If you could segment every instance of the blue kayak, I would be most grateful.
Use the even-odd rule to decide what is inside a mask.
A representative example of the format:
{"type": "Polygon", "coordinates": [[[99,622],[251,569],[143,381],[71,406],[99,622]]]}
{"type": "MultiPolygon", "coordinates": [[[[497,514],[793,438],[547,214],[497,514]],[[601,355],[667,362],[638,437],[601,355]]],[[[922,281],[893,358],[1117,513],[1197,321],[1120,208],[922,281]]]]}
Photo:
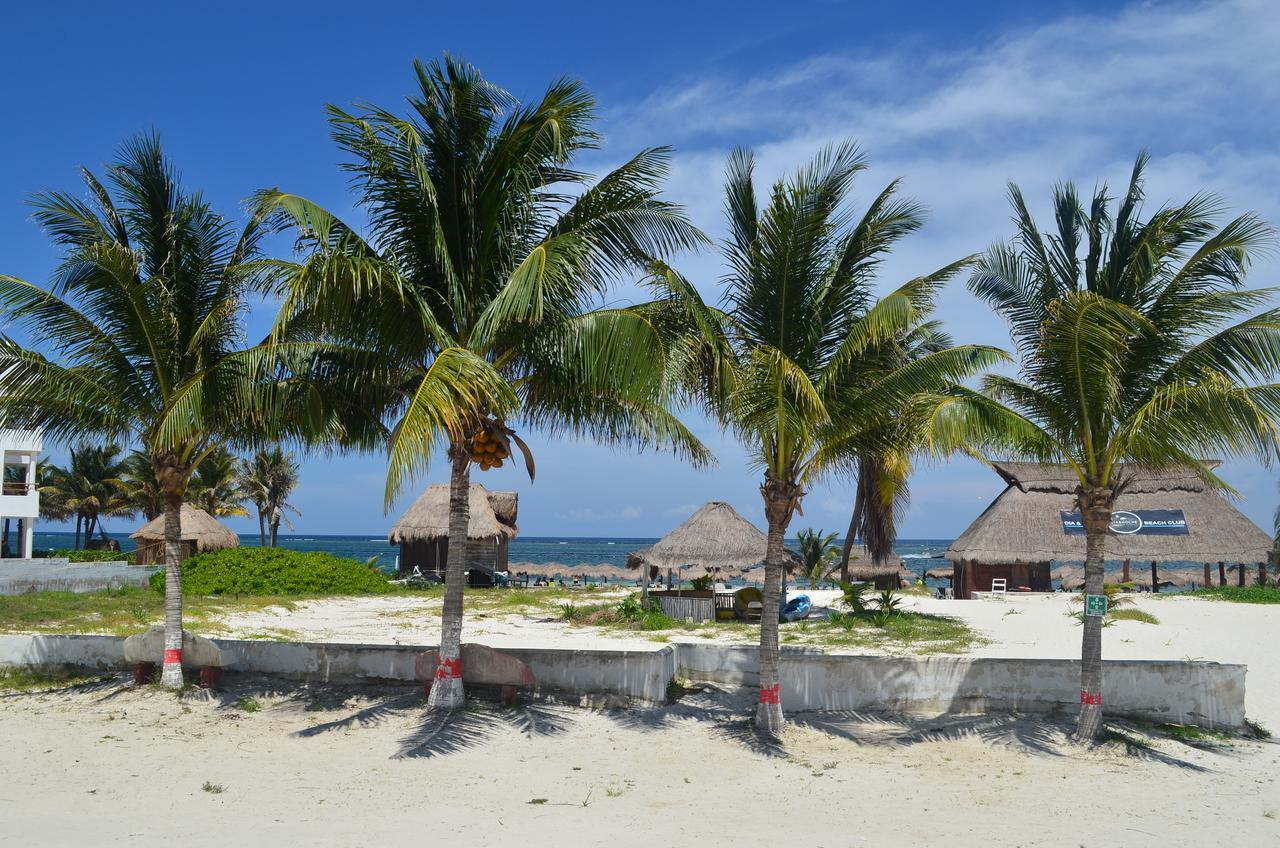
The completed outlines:
{"type": "Polygon", "coordinates": [[[808,618],[811,608],[811,603],[808,595],[802,594],[790,599],[785,602],[780,611],[780,620],[790,622],[808,618]]]}

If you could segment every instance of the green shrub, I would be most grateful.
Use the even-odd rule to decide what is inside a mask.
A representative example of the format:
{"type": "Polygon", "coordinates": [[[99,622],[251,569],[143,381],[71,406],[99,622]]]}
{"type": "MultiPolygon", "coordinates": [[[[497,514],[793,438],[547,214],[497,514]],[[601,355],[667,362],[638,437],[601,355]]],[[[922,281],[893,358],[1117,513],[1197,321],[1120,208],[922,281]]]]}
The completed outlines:
{"type": "Polygon", "coordinates": [[[1124,608],[1109,613],[1109,618],[1116,620],[1130,620],[1143,622],[1149,624],[1156,625],[1160,623],[1158,617],[1151,613],[1146,611],[1134,608],[1124,608]]]}
{"type": "Polygon", "coordinates": [[[1199,589],[1188,594],[1195,597],[1201,597],[1239,603],[1270,604],[1280,604],[1280,588],[1273,586],[1255,586],[1242,587],[1236,586],[1221,586],[1199,589]]]}
{"type": "MultiPolygon", "coordinates": [[[[195,555],[183,564],[182,580],[184,593],[203,596],[231,594],[258,595],[347,594],[386,593],[391,587],[385,575],[361,562],[326,553],[297,551],[279,548],[240,547],[195,555]]],[[[151,576],[151,587],[162,592],[164,587],[164,571],[151,576]]]]}

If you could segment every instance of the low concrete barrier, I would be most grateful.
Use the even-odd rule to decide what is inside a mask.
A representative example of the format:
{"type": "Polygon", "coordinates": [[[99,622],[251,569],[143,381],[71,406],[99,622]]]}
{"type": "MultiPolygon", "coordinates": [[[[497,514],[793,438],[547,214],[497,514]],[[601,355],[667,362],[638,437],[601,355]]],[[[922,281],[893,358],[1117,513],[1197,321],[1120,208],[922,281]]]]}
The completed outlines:
{"type": "MultiPolygon", "coordinates": [[[[665,703],[669,683],[675,678],[677,663],[674,648],[667,646],[653,651],[587,651],[560,649],[501,649],[527,664],[534,673],[536,694],[561,694],[603,703],[634,702],[645,706],[665,703]]],[[[223,653],[226,669],[324,683],[353,683],[365,680],[415,681],[414,657],[429,646],[351,644],[212,639],[223,653]]],[[[123,636],[0,635],[0,666],[23,665],[67,665],[97,670],[124,668],[123,636]]]]}
{"type": "MultiPolygon", "coordinates": [[[[931,712],[1046,711],[1079,707],[1080,662],[1060,659],[937,657],[912,658],[826,654],[812,650],[782,648],[780,665],[782,702],[789,711],[886,709],[931,712]]],[[[1103,664],[1105,707],[1108,714],[1161,722],[1232,728],[1244,724],[1246,666],[1193,661],[1140,660],[1107,660],[1103,664]]],[[[754,686],[759,679],[757,648],[678,643],[679,673],[688,679],[754,686]]]]}
{"type": "MultiPolygon", "coordinates": [[[[899,710],[929,712],[1042,711],[1076,708],[1079,696],[1079,662],[1070,660],[945,657],[914,658],[830,655],[811,649],[782,649],[782,701],[787,711],[830,710],[899,710]]],[[[535,693],[567,695],[588,703],[653,705],[665,702],[669,684],[678,675],[693,681],[749,686],[758,683],[757,648],[678,642],[651,650],[502,649],[530,666],[536,679],[535,693]]],[[[1112,660],[1103,662],[1107,713],[1155,721],[1229,728],[1243,725],[1246,667],[1209,662],[1112,660]]],[[[227,670],[322,682],[349,683],[367,680],[414,681],[414,658],[425,646],[300,643],[214,639],[228,661],[227,670]]],[[[124,668],[123,637],[0,635],[0,665],[68,665],[98,670],[124,668]]]]}
{"type": "Polygon", "coordinates": [[[36,558],[32,559],[0,559],[0,595],[14,595],[40,591],[86,592],[125,587],[146,587],[150,577],[160,567],[129,565],[125,560],[85,563],[71,563],[65,558],[36,558]]]}

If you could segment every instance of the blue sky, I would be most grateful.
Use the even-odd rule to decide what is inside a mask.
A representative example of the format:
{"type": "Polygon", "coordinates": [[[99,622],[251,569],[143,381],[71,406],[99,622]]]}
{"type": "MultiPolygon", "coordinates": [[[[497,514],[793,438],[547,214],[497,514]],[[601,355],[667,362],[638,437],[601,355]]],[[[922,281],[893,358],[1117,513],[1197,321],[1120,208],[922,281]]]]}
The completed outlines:
{"type": "MultiPolygon", "coordinates": [[[[129,134],[155,127],[187,180],[229,215],[258,187],[279,186],[341,211],[351,203],[324,120],[323,105],[364,100],[394,107],[411,91],[410,60],[454,52],[521,97],[532,97],[562,74],[582,79],[599,97],[606,145],[587,164],[598,172],[649,145],[672,144],[677,150],[669,192],[713,236],[722,230],[719,187],[726,153],[739,144],[756,149],[766,181],[794,169],[830,140],[858,138],[872,158],[856,196],[860,204],[895,176],[931,210],[929,223],[884,266],[883,288],[981,249],[1011,232],[1004,183],[1015,179],[1045,218],[1049,188],[1059,179],[1121,184],[1139,148],[1151,151],[1148,196],[1152,206],[1210,189],[1232,205],[1280,222],[1280,108],[1280,11],[1267,1],[1216,3],[743,3],[549,4],[308,3],[302,15],[293,4],[27,4],[6,11],[4,101],[10,118],[0,144],[0,271],[43,282],[57,257],[31,221],[24,199],[43,188],[78,188],[76,167],[100,168],[129,134]]],[[[529,535],[641,536],[661,534],[709,498],[727,500],[760,524],[758,484],[739,450],[706,421],[689,418],[720,459],[718,468],[698,472],[669,457],[531,437],[540,473],[534,486],[510,468],[484,475],[485,485],[521,491],[521,528],[529,535]]],[[[308,457],[303,469],[298,530],[311,533],[382,533],[391,523],[382,507],[383,457],[308,457]]],[[[968,460],[919,468],[901,536],[943,538],[958,534],[1001,488],[993,473],[968,460]]],[[[958,341],[1007,344],[1006,329],[957,283],[944,297],[941,315],[958,341]]],[[[1235,461],[1224,470],[1251,518],[1267,527],[1277,498],[1275,470],[1235,461]]],[[[852,501],[847,480],[814,486],[795,525],[844,529],[852,501]]],[[[677,263],[709,297],[717,294],[718,258],[711,251],[677,263]]],[[[1254,286],[1277,285],[1280,263],[1268,256],[1253,269],[1254,286]]],[[[273,311],[266,305],[250,317],[255,332],[268,325],[273,311]]],[[[637,293],[624,280],[615,296],[622,301],[637,293]]]]}

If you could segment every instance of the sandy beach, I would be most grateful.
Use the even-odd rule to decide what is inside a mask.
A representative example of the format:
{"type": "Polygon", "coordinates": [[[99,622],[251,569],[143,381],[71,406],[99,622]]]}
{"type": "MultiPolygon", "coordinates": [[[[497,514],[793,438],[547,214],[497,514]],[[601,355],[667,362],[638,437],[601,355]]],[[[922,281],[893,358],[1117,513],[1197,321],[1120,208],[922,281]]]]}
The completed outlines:
{"type": "MultiPolygon", "coordinates": [[[[1142,727],[1118,725],[1126,739],[1084,752],[1066,743],[1067,722],[1040,717],[796,714],[779,745],[765,744],[749,731],[750,693],[704,688],[657,712],[597,711],[542,705],[507,710],[481,705],[444,722],[427,720],[412,687],[309,687],[233,675],[223,692],[176,696],[113,678],[69,692],[0,695],[0,820],[11,844],[237,844],[404,845],[436,842],[446,833],[457,846],[512,839],[527,845],[594,844],[606,832],[612,845],[692,844],[706,840],[832,846],[903,844],[1085,846],[1193,845],[1222,840],[1224,815],[1231,816],[1231,845],[1280,844],[1280,746],[1270,740],[1213,737],[1179,741],[1142,727]]],[[[1108,656],[1200,659],[1249,663],[1248,710],[1254,722],[1280,729],[1280,670],[1264,634],[1275,630],[1276,608],[1171,597],[1142,597],[1138,606],[1159,616],[1160,625],[1125,620],[1105,631],[1108,656]]],[[[226,621],[234,636],[283,627],[311,640],[429,642],[438,623],[430,598],[381,597],[311,602],[226,621]]],[[[994,656],[1072,656],[1080,635],[1061,597],[1013,597],[1006,601],[945,602],[912,597],[913,608],[962,616],[991,640],[973,653],[994,656]]],[[[492,644],[624,646],[654,644],[638,636],[507,615],[467,619],[467,638],[492,644]]]]}

